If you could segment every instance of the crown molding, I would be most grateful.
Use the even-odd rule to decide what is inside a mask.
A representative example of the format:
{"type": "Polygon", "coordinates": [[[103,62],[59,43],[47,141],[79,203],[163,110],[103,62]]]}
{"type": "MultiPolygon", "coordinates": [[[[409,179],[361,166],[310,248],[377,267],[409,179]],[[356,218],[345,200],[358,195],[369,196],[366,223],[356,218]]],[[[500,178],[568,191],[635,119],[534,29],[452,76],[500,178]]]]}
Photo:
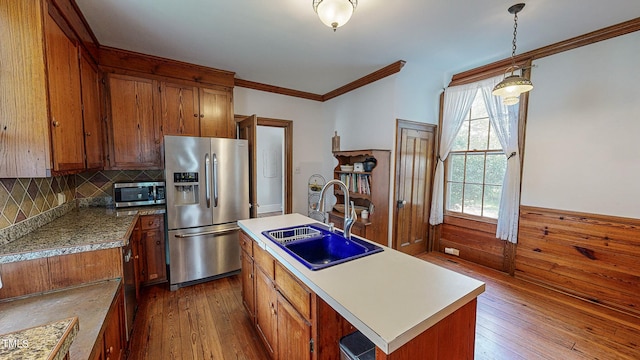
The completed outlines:
{"type": "MultiPolygon", "coordinates": [[[[640,17],[628,21],[607,27],[585,34],[527,52],[515,56],[515,63],[519,64],[559,53],[613,38],[640,30],[640,17]]],[[[455,86],[473,82],[499,74],[500,72],[504,73],[504,69],[511,65],[511,58],[507,58],[476,68],[456,74],[452,78],[451,83],[447,86],[455,86]]]]}
{"type": "Polygon", "coordinates": [[[276,86],[235,78],[235,86],[285,95],[323,102],[344,94],[399,72],[406,63],[402,59],[387,66],[345,85],[323,95],[300,91],[276,86]]]}

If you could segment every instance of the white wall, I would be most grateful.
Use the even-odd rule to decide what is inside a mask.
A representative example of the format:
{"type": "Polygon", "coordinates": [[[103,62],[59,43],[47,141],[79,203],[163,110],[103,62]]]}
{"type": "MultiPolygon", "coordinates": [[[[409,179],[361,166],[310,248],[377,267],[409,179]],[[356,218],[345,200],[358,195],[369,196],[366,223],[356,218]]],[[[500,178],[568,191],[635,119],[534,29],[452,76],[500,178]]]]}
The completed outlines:
{"type": "Polygon", "coordinates": [[[332,174],[331,137],[333,133],[333,125],[328,125],[323,113],[323,103],[319,102],[253,90],[239,87],[234,87],[234,110],[236,114],[250,115],[255,114],[259,116],[293,121],[293,165],[295,170],[293,176],[293,212],[308,214],[307,199],[307,183],[310,176],[316,173],[322,174],[326,177],[332,174]]]}
{"type": "Polygon", "coordinates": [[[257,126],[257,143],[256,148],[257,158],[256,164],[257,172],[256,176],[257,180],[257,189],[258,213],[279,212],[283,212],[283,165],[284,129],[280,128],[264,126],[257,126]]]}
{"type": "Polygon", "coordinates": [[[412,121],[434,124],[438,124],[440,94],[449,81],[448,76],[445,84],[444,81],[444,71],[433,67],[423,67],[407,62],[401,71],[397,76],[395,90],[395,106],[396,118],[412,121]]]}
{"type": "Polygon", "coordinates": [[[637,68],[640,63],[640,32],[636,32],[534,61],[536,66],[532,71],[533,90],[530,95],[525,145],[525,153],[521,203],[524,205],[625,217],[640,218],[640,73],[637,68]]]}

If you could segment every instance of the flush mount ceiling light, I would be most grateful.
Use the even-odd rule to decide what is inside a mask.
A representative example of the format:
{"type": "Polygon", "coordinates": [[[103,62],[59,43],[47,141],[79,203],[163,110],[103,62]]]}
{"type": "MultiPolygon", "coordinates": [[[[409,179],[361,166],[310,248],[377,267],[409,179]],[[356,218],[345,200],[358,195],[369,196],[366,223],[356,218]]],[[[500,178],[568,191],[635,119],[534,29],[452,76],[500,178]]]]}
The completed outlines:
{"type": "Polygon", "coordinates": [[[357,5],[357,0],[313,0],[313,8],[323,23],[332,28],[335,32],[337,28],[342,26],[349,21],[357,5]]]}
{"type": "Polygon", "coordinates": [[[505,77],[504,80],[497,84],[494,88],[492,92],[493,95],[502,97],[504,105],[513,105],[518,103],[520,98],[520,94],[527,92],[533,89],[532,81],[514,73],[519,67],[515,65],[516,42],[517,28],[517,14],[524,8],[525,4],[523,2],[509,7],[508,12],[514,15],[514,26],[512,46],[511,65],[510,67],[506,69],[505,74],[511,70],[511,75],[505,77]]]}

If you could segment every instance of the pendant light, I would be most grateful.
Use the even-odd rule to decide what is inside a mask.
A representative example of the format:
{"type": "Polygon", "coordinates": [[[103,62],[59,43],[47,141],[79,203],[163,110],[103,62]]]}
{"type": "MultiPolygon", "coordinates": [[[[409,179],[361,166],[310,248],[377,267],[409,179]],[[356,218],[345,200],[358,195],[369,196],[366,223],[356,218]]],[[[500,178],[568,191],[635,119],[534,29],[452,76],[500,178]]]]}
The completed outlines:
{"type": "Polygon", "coordinates": [[[313,8],[323,23],[332,28],[335,33],[337,28],[342,26],[348,22],[356,8],[357,4],[357,0],[313,0],[313,8]]]}
{"type": "Polygon", "coordinates": [[[511,71],[511,75],[505,77],[504,80],[497,84],[494,88],[492,92],[493,95],[502,97],[504,105],[513,105],[518,103],[520,98],[520,94],[527,92],[533,89],[533,85],[530,80],[514,73],[518,66],[515,65],[516,42],[517,28],[517,14],[524,8],[525,4],[523,2],[509,7],[508,12],[514,15],[514,26],[512,46],[512,53],[511,57],[512,63],[510,67],[506,69],[505,73],[511,71]]]}

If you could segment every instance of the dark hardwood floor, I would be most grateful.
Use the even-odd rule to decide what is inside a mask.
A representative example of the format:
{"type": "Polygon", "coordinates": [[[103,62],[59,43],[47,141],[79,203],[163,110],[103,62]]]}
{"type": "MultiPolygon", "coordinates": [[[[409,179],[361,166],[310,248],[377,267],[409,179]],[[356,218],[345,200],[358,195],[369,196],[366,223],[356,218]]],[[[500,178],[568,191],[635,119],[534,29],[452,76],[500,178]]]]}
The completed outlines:
{"type": "MultiPolygon", "coordinates": [[[[505,274],[436,253],[418,255],[418,257],[486,282],[486,292],[478,298],[475,358],[491,360],[511,359],[640,359],[640,319],[598,306],[509,276],[505,274]]],[[[134,334],[131,341],[129,359],[243,359],[260,360],[268,358],[242,305],[240,275],[183,288],[171,293],[166,286],[155,286],[144,289],[143,298],[135,322],[134,334]]]]}

